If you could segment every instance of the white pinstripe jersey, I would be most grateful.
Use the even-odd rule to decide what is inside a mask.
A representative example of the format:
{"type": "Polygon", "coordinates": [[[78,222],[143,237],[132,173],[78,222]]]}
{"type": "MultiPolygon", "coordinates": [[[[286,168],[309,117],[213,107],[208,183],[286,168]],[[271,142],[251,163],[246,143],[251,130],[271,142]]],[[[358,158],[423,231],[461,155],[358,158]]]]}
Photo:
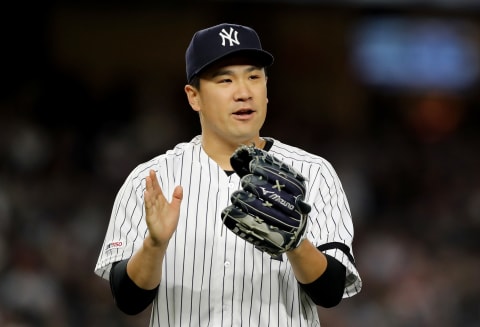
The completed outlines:
{"type": "MultiPolygon", "coordinates": [[[[201,136],[197,136],[191,142],[178,144],[174,149],[137,166],[128,177],[116,197],[104,243],[95,268],[96,274],[108,280],[111,263],[128,258],[140,247],[147,232],[143,199],[145,179],[150,169],[155,170],[164,194],[170,200],[175,185],[183,185],[184,193],[178,226],[170,242],[164,259],[162,280],[153,305],[150,326],[321,326],[315,305],[299,286],[286,256],[283,256],[283,261],[274,260],[234,234],[223,225],[220,213],[230,202],[230,195],[241,186],[238,174],[227,175],[202,149],[201,136]]],[[[349,297],[359,292],[361,285],[359,274],[350,259],[353,228],[349,206],[338,177],[331,165],[325,159],[272,139],[273,144],[269,152],[288,163],[307,177],[307,201],[312,207],[307,228],[307,237],[315,245],[343,243],[348,247],[347,254],[335,247],[324,251],[343,263],[347,269],[347,283],[343,297],[349,297]]]]}

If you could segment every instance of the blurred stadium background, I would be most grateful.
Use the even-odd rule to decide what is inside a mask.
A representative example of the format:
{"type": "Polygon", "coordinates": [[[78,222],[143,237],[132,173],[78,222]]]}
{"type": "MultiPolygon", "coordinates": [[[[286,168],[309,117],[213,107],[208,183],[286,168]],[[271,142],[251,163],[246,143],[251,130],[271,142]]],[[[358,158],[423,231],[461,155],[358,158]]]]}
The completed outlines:
{"type": "Polygon", "coordinates": [[[354,249],[364,284],[362,293],[332,309],[320,309],[322,327],[423,327],[480,326],[480,168],[480,0],[372,1],[141,1],[71,1],[3,4],[0,14],[1,34],[0,141],[0,326],[147,326],[148,311],[134,318],[123,315],[113,306],[108,283],[92,274],[117,190],[133,166],[199,133],[197,118],[184,98],[184,53],[193,31],[222,21],[252,25],[261,35],[264,47],[277,57],[269,73],[269,115],[263,133],[322,155],[336,167],[350,201],[356,229],[354,249]]]}

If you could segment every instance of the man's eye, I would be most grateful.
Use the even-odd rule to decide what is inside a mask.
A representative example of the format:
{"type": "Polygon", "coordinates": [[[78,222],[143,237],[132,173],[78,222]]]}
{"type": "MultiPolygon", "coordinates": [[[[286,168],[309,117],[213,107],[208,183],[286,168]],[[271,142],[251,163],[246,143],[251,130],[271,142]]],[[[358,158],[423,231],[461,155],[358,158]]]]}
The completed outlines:
{"type": "Polygon", "coordinates": [[[252,75],[251,74],[250,79],[257,79],[261,77],[258,75],[252,75]]]}
{"type": "Polygon", "coordinates": [[[231,79],[221,79],[220,78],[219,83],[227,83],[231,82],[231,79]]]}

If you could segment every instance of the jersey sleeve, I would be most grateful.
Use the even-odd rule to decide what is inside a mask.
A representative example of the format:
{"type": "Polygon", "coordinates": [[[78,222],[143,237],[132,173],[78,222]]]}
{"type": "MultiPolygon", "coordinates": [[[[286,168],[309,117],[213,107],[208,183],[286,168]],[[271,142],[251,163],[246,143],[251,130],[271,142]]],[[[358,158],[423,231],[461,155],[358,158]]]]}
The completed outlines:
{"type": "Polygon", "coordinates": [[[95,273],[103,278],[108,279],[112,263],[131,257],[135,250],[141,246],[147,231],[144,215],[145,215],[143,195],[145,188],[145,178],[148,173],[148,169],[142,169],[138,166],[127,178],[117,194],[113,206],[110,219],[103,244],[95,268],[95,273]]]}
{"type": "Polygon", "coordinates": [[[354,231],[351,213],[347,199],[338,176],[331,164],[327,161],[323,161],[322,164],[315,168],[311,167],[309,177],[309,187],[310,189],[308,202],[312,205],[312,209],[309,215],[309,224],[307,238],[318,248],[323,252],[332,256],[342,263],[346,268],[346,283],[343,297],[350,297],[356,294],[361,290],[362,282],[356,267],[352,248],[352,244],[354,235],[354,231]]]}

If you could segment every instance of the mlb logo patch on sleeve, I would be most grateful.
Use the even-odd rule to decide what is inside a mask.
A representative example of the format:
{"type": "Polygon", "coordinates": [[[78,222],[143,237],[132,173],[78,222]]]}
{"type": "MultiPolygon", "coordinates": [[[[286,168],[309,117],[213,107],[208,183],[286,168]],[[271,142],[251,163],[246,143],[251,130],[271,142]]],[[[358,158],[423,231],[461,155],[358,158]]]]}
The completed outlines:
{"type": "Polygon", "coordinates": [[[108,243],[105,248],[105,251],[110,251],[110,250],[122,248],[124,245],[122,241],[114,241],[109,243],[108,243]]]}

